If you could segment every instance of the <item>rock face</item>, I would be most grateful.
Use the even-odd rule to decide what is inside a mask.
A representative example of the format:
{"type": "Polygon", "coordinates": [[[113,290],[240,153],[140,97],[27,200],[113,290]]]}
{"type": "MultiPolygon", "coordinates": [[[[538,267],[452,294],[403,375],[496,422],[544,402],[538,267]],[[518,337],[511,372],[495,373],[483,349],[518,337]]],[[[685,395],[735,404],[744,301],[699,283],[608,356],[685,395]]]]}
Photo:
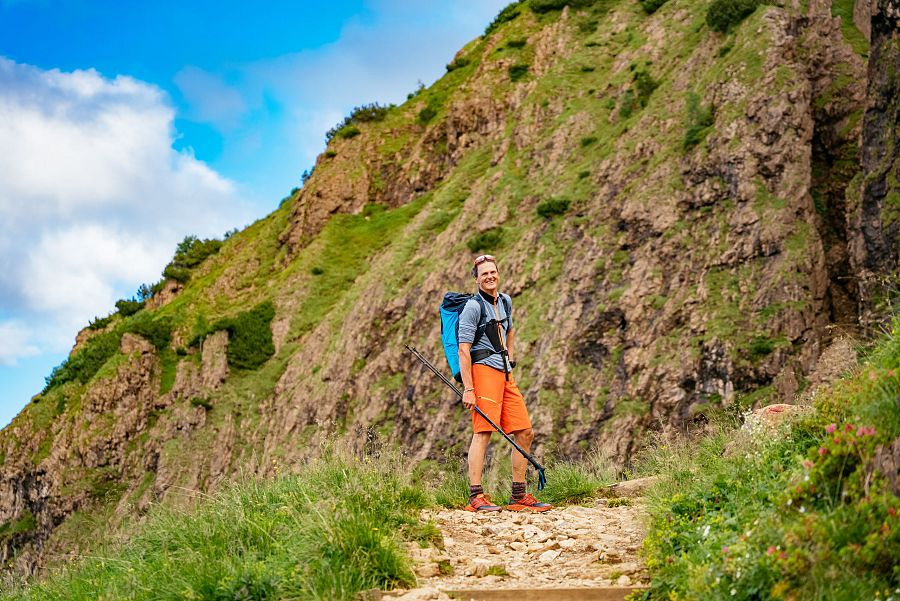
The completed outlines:
{"type": "MultiPolygon", "coordinates": [[[[868,69],[868,101],[863,121],[861,158],[862,170],[848,196],[852,196],[858,203],[852,218],[860,234],[854,244],[854,257],[855,269],[860,278],[860,296],[868,301],[867,307],[874,310],[884,294],[884,275],[896,273],[900,253],[900,150],[897,142],[900,137],[900,81],[897,76],[900,65],[900,3],[895,0],[878,0],[871,10],[871,45],[868,69]]],[[[866,312],[865,319],[876,321],[880,317],[876,309],[874,313],[866,312]]],[[[888,286],[897,285],[894,279],[888,286]]]]}
{"type": "MultiPolygon", "coordinates": [[[[153,502],[184,503],[235,475],[273,476],[340,441],[374,452],[383,444],[400,446],[415,459],[454,460],[463,456],[470,420],[449,391],[403,349],[414,345],[436,363],[441,356],[436,308],[447,289],[468,289],[471,252],[498,254],[503,289],[513,297],[518,381],[536,426],[536,452],[575,456],[593,447],[624,466],[650,428],[678,429],[740,398],[746,403],[790,402],[810,375],[836,324],[850,331],[877,318],[875,281],[896,263],[896,230],[890,209],[896,200],[897,54],[895,4],[881,2],[873,21],[868,85],[864,61],[847,45],[826,1],[812,1],[803,15],[790,7],[763,5],[728,36],[706,30],[704,7],[671,2],[649,17],[624,1],[537,16],[529,11],[461,50],[447,76],[382,117],[335,136],[307,182],[274,213],[227,239],[218,255],[199,266],[185,286],[170,283],[143,311],[173,319],[172,344],[160,351],[139,337],[126,335],[119,351],[91,377],[45,391],[0,436],[0,557],[29,572],[53,555],[91,546],[90,529],[70,515],[104,515],[104,525],[143,511],[153,502]],[[264,301],[273,302],[272,340],[276,353],[258,369],[232,368],[228,354],[247,344],[222,330],[204,338],[204,325],[240,314],[264,301]]],[[[85,333],[75,353],[88,351],[95,340],[85,333]]]]}

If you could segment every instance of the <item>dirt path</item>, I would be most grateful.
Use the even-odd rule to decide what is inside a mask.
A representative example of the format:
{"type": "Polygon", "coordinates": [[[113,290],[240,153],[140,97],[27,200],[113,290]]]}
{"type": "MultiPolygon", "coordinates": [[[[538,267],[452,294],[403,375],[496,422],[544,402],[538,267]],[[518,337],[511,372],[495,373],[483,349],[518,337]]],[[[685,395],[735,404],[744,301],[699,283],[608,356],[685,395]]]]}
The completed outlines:
{"type": "Polygon", "coordinates": [[[601,498],[588,505],[558,508],[544,514],[504,512],[489,514],[475,514],[459,510],[426,511],[422,518],[435,521],[443,536],[443,549],[411,547],[409,551],[416,562],[420,588],[408,592],[398,591],[384,598],[406,601],[450,598],[454,591],[517,589],[591,589],[640,586],[647,584],[648,576],[638,554],[644,536],[643,513],[640,499],[609,499],[601,498]]]}

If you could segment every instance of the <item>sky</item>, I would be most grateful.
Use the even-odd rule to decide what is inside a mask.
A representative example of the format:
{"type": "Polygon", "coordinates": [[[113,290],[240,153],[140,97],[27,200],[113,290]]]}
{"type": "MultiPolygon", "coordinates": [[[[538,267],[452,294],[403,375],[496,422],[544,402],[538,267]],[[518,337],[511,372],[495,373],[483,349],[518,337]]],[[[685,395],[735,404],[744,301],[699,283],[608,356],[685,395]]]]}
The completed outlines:
{"type": "Polygon", "coordinates": [[[110,314],[117,299],[132,297],[141,283],[154,283],[184,236],[219,237],[232,228],[241,228],[273,211],[324,149],[324,134],[355,106],[372,102],[400,104],[421,82],[428,85],[441,76],[456,51],[479,34],[509,0],[363,0],[332,3],[276,0],[259,5],[233,0],[129,0],[0,0],[0,427],[5,426],[43,386],[45,376],[68,355],[78,331],[93,318],[110,314]]]}

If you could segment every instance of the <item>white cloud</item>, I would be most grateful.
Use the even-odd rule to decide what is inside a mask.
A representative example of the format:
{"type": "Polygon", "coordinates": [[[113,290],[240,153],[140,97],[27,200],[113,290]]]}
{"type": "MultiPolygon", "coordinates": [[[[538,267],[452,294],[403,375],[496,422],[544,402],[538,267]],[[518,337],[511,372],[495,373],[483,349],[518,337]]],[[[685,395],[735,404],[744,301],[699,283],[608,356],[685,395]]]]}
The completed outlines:
{"type": "Polygon", "coordinates": [[[30,335],[28,329],[24,324],[17,320],[9,320],[0,322],[0,365],[14,365],[17,359],[35,355],[39,353],[39,349],[29,342],[30,335]]]}
{"type": "Polygon", "coordinates": [[[0,323],[0,364],[11,364],[18,358],[41,352],[58,352],[71,346],[75,331],[93,317],[110,312],[116,299],[131,294],[141,282],[155,282],[177,242],[186,235],[218,236],[231,227],[243,225],[251,218],[250,208],[238,199],[235,185],[186,152],[177,152],[172,148],[174,112],[164,93],[154,86],[126,77],[106,78],[93,70],[71,72],[45,71],[0,57],[0,314],[10,318],[0,323]]]}

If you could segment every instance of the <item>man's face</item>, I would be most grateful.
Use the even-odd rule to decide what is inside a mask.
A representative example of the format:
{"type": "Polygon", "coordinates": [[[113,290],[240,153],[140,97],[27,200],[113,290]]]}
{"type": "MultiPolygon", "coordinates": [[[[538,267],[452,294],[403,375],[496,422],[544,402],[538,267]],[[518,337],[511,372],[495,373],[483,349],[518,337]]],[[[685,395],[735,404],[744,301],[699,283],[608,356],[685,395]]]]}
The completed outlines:
{"type": "Polygon", "coordinates": [[[499,273],[495,263],[491,261],[485,261],[477,266],[477,276],[476,280],[480,288],[487,293],[495,297],[499,286],[499,273]]]}

